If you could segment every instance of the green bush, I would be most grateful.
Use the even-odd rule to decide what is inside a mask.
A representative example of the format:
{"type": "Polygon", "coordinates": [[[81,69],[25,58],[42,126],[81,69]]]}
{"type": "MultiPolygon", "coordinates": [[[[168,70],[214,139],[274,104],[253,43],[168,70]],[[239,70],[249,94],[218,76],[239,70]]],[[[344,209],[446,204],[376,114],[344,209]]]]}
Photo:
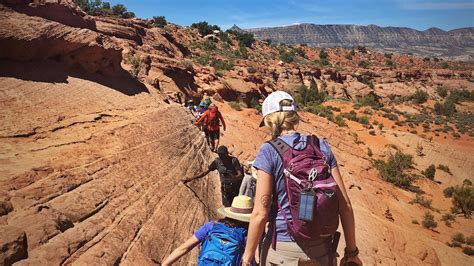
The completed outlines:
{"type": "Polygon", "coordinates": [[[358,121],[360,124],[367,125],[369,124],[369,120],[367,116],[362,116],[358,118],[358,121]]]}
{"type": "Polygon", "coordinates": [[[448,95],[448,91],[446,87],[440,86],[436,88],[436,90],[439,96],[443,98],[444,98],[448,95]]]}
{"type": "Polygon", "coordinates": [[[311,82],[309,89],[307,86],[303,85],[298,89],[298,94],[294,95],[295,99],[300,105],[304,107],[310,105],[319,104],[325,101],[327,97],[327,93],[324,91],[319,91],[318,88],[317,84],[315,82],[311,82]]]}
{"type": "Polygon", "coordinates": [[[136,55],[130,55],[126,57],[125,60],[126,63],[131,65],[131,73],[133,77],[137,77],[143,66],[140,56],[136,55]]]}
{"type": "Polygon", "coordinates": [[[432,200],[428,199],[427,199],[423,196],[416,194],[415,199],[412,200],[408,203],[413,204],[417,204],[423,207],[430,209],[432,209],[431,203],[432,205],[432,200]]]}
{"type": "Polygon", "coordinates": [[[349,60],[352,60],[352,55],[353,54],[349,53],[345,55],[345,58],[349,60]]]}
{"type": "Polygon", "coordinates": [[[153,27],[157,27],[162,28],[167,25],[167,22],[165,17],[163,16],[154,16],[152,20],[153,21],[152,24],[153,27]]]}
{"type": "Polygon", "coordinates": [[[324,48],[322,48],[319,54],[320,60],[327,59],[325,60],[329,59],[329,56],[327,52],[324,48]]]}
{"type": "Polygon", "coordinates": [[[230,101],[232,102],[228,102],[229,106],[233,109],[237,111],[241,111],[242,109],[240,103],[239,103],[235,101],[230,101]]]}
{"type": "Polygon", "coordinates": [[[347,127],[347,123],[346,123],[342,114],[338,114],[335,118],[335,123],[340,127],[347,127]]]}
{"type": "Polygon", "coordinates": [[[431,180],[434,180],[436,169],[434,164],[432,164],[424,171],[422,171],[422,174],[426,177],[431,180]]]}
{"type": "Polygon", "coordinates": [[[363,68],[367,68],[369,65],[369,63],[367,61],[363,60],[362,60],[358,62],[358,66],[363,68]]]}
{"type": "Polygon", "coordinates": [[[443,171],[451,175],[452,175],[452,174],[449,167],[445,165],[439,164],[437,168],[438,169],[443,171]]]}
{"type": "Polygon", "coordinates": [[[453,206],[452,210],[455,212],[459,212],[463,213],[466,218],[470,218],[472,214],[472,212],[474,208],[474,186],[470,185],[464,185],[460,186],[456,186],[452,195],[452,200],[453,206]]]}
{"type": "Polygon", "coordinates": [[[413,156],[405,154],[399,151],[394,154],[390,155],[390,156],[387,162],[380,160],[375,161],[375,165],[378,170],[380,175],[384,180],[392,183],[399,187],[406,189],[411,188],[412,178],[405,171],[413,166],[413,156]]]}
{"type": "Polygon", "coordinates": [[[453,196],[455,189],[455,187],[452,186],[445,188],[443,191],[444,196],[448,198],[451,198],[453,196]]]}
{"type": "Polygon", "coordinates": [[[240,46],[249,47],[253,46],[252,45],[255,41],[254,36],[252,33],[244,32],[240,32],[231,30],[227,30],[227,33],[234,35],[237,40],[238,41],[240,46]]]}
{"type": "Polygon", "coordinates": [[[283,62],[288,63],[290,63],[294,61],[294,58],[292,54],[288,52],[285,52],[281,54],[280,58],[283,62]]]}
{"type": "Polygon", "coordinates": [[[201,21],[203,22],[199,22],[191,24],[191,25],[192,28],[196,28],[201,35],[204,36],[213,33],[214,30],[222,30],[216,25],[211,25],[207,22],[205,21],[201,21]]]}
{"type": "Polygon", "coordinates": [[[445,222],[446,226],[451,226],[451,222],[455,221],[455,217],[454,215],[450,213],[447,213],[443,215],[441,220],[445,222]]]}
{"type": "Polygon", "coordinates": [[[238,50],[236,50],[234,54],[235,54],[236,57],[244,59],[248,59],[249,58],[249,54],[245,46],[240,46],[238,50]]]}
{"type": "Polygon", "coordinates": [[[441,115],[450,116],[456,112],[456,108],[454,99],[450,97],[449,97],[442,103],[444,104],[441,104],[438,102],[435,103],[434,108],[436,114],[441,115]]]}
{"type": "Polygon", "coordinates": [[[211,62],[211,66],[217,71],[221,71],[223,70],[227,71],[231,70],[234,66],[233,62],[228,61],[214,60],[211,62]]]}
{"type": "Polygon", "coordinates": [[[394,66],[394,64],[392,60],[391,59],[387,59],[386,61],[386,65],[390,67],[394,66]]]}
{"type": "Polygon", "coordinates": [[[212,51],[216,49],[217,48],[216,44],[212,41],[211,40],[207,40],[203,42],[203,46],[204,50],[208,51],[212,51]]]}
{"type": "Polygon", "coordinates": [[[135,16],[136,15],[132,12],[127,11],[127,8],[122,4],[117,4],[113,6],[112,6],[111,10],[113,15],[118,16],[122,18],[134,18],[135,16]]]}
{"type": "Polygon", "coordinates": [[[204,53],[206,54],[203,54],[196,58],[195,61],[199,64],[205,66],[209,64],[210,58],[210,54],[208,53],[204,53]]]}
{"type": "Polygon", "coordinates": [[[438,222],[434,221],[434,217],[433,214],[428,211],[427,211],[424,216],[422,223],[422,226],[428,229],[435,228],[437,227],[437,223],[438,222]]]}
{"type": "Polygon", "coordinates": [[[258,70],[254,67],[248,67],[247,70],[248,73],[256,73],[257,71],[258,70]]]}
{"type": "Polygon", "coordinates": [[[455,233],[452,237],[452,242],[455,242],[462,243],[462,244],[466,242],[466,240],[463,234],[459,232],[455,233]]]}
{"type": "Polygon", "coordinates": [[[369,106],[377,108],[382,106],[378,100],[375,95],[371,94],[367,94],[367,95],[361,97],[357,97],[356,102],[356,104],[363,106],[369,106]]]}
{"type": "Polygon", "coordinates": [[[414,103],[420,104],[425,103],[428,99],[428,93],[424,91],[417,89],[416,91],[411,97],[414,103]]]}

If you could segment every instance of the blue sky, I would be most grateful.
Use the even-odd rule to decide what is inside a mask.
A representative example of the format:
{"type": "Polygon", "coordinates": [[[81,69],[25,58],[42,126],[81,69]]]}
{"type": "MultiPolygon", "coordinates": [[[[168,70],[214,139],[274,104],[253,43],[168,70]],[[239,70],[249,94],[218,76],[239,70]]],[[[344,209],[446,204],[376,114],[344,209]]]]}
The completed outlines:
{"type": "Polygon", "coordinates": [[[363,0],[324,0],[318,1],[296,0],[189,0],[108,0],[112,4],[121,3],[125,5],[139,17],[148,18],[161,15],[166,17],[168,21],[181,25],[189,25],[194,22],[207,21],[211,24],[216,24],[225,30],[235,24],[243,28],[281,26],[302,23],[327,24],[349,24],[364,25],[375,24],[381,26],[393,26],[408,27],[420,30],[436,27],[446,30],[474,26],[474,0],[379,0],[375,1],[363,0]]]}

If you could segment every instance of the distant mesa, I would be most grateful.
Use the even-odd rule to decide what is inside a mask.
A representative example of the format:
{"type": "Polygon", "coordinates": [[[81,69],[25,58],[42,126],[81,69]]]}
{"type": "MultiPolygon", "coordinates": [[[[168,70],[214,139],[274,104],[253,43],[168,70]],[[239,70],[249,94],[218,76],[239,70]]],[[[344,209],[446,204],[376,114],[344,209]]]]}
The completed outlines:
{"type": "Polygon", "coordinates": [[[467,61],[474,61],[474,52],[471,47],[474,47],[474,28],[471,27],[447,31],[434,27],[421,31],[404,27],[382,27],[375,25],[362,26],[358,25],[320,25],[305,23],[303,24],[279,27],[246,29],[246,31],[253,33],[256,39],[264,40],[269,39],[274,43],[297,44],[304,44],[317,47],[342,47],[349,48],[359,46],[365,46],[383,52],[395,52],[407,54],[415,54],[421,56],[429,56],[467,61]]]}

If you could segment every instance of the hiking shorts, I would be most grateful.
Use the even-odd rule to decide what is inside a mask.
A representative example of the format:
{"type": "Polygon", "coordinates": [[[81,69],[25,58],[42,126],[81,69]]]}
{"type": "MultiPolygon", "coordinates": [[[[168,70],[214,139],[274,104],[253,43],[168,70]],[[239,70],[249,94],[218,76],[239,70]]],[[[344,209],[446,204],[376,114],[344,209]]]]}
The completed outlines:
{"type": "Polygon", "coordinates": [[[208,134],[211,140],[215,140],[220,138],[220,131],[218,130],[216,131],[208,131],[208,134]]]}
{"type": "MultiPolygon", "coordinates": [[[[266,239],[263,249],[265,249],[265,244],[268,249],[267,253],[262,255],[261,260],[261,265],[270,266],[280,265],[299,266],[303,265],[312,266],[325,266],[330,265],[329,262],[328,248],[325,242],[316,241],[304,244],[303,245],[295,242],[284,242],[278,241],[276,244],[276,251],[271,246],[271,239],[266,239]]],[[[261,251],[265,253],[265,250],[261,251]]]]}

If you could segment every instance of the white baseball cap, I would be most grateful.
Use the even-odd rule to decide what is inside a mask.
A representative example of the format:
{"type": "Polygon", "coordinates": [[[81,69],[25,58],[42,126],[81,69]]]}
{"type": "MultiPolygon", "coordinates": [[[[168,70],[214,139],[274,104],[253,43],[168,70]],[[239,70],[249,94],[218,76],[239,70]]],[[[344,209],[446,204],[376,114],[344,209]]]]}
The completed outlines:
{"type": "MultiPolygon", "coordinates": [[[[292,96],[286,92],[282,91],[275,91],[267,96],[264,101],[262,107],[262,111],[263,117],[264,118],[269,114],[276,112],[284,112],[297,111],[297,106],[296,108],[295,102],[292,96]],[[293,103],[289,106],[281,106],[281,101],[283,101],[284,100],[288,100],[292,102],[293,103]]],[[[260,127],[264,126],[264,121],[262,118],[261,124],[260,122],[260,127]]]]}

